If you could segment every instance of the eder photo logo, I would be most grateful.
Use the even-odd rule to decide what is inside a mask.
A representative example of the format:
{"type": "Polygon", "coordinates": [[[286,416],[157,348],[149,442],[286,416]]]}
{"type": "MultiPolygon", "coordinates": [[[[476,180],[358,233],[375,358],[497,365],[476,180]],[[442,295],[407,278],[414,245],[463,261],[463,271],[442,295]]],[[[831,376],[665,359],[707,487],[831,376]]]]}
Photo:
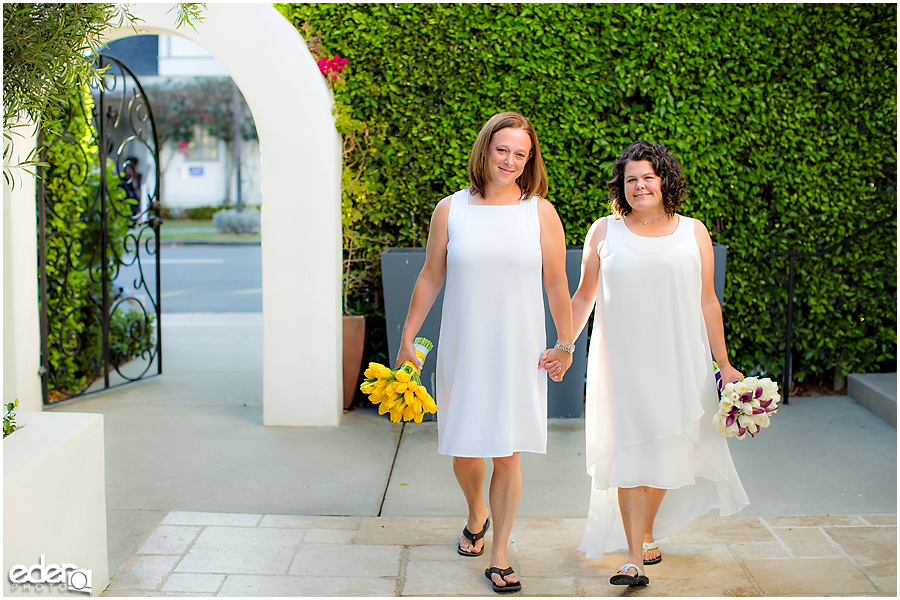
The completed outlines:
{"type": "Polygon", "coordinates": [[[92,591],[92,571],[80,569],[74,564],[52,565],[45,565],[45,555],[41,555],[39,564],[35,564],[27,568],[23,565],[16,565],[11,568],[8,575],[12,590],[41,592],[43,589],[86,593],[90,595],[92,591]]]}

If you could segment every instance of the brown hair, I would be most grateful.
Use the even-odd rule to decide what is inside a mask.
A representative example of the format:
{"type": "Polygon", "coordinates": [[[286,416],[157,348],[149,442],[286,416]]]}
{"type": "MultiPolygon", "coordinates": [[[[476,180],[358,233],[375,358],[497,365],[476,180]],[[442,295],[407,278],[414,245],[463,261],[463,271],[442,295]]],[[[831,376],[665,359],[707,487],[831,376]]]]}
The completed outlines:
{"type": "Polygon", "coordinates": [[[496,132],[506,128],[522,129],[528,133],[532,146],[530,155],[521,175],[516,181],[522,193],[522,199],[528,199],[535,195],[544,197],[548,190],[548,180],[536,132],[531,122],[522,115],[514,112],[504,112],[492,116],[483,127],[479,133],[472,148],[468,162],[468,173],[471,189],[483,196],[489,179],[485,163],[491,139],[496,132]]]}
{"type": "Polygon", "coordinates": [[[678,160],[663,145],[652,144],[644,139],[633,143],[616,158],[612,173],[612,177],[607,183],[609,190],[608,198],[611,208],[615,214],[624,217],[632,212],[632,208],[625,199],[624,184],[624,176],[626,164],[631,161],[649,161],[652,165],[654,171],[661,180],[661,190],[664,208],[667,215],[672,215],[684,203],[684,199],[688,193],[687,185],[682,175],[678,160]]]}

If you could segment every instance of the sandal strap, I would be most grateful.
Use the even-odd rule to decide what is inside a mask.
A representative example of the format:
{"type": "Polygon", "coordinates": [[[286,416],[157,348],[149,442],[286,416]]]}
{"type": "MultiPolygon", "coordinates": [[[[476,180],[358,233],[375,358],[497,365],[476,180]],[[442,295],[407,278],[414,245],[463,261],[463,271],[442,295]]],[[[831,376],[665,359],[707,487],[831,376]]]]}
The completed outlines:
{"type": "Polygon", "coordinates": [[[658,545],[655,541],[653,542],[644,542],[642,545],[644,552],[655,549],[658,549],[658,545]]]}
{"type": "Polygon", "coordinates": [[[472,534],[467,527],[464,527],[463,534],[466,538],[473,542],[473,543],[483,538],[486,534],[487,529],[484,529],[480,532],[476,534],[472,534]]]}
{"type": "Polygon", "coordinates": [[[481,539],[486,535],[488,528],[489,518],[485,524],[485,525],[479,533],[473,534],[467,527],[464,527],[463,534],[466,538],[473,542],[473,543],[481,539]]]}
{"type": "Polygon", "coordinates": [[[636,565],[632,563],[626,563],[617,570],[619,571],[623,571],[627,574],[628,568],[635,568],[638,577],[643,576],[642,570],[636,565]]]}
{"type": "Polygon", "coordinates": [[[491,566],[488,570],[490,574],[497,574],[501,576],[505,581],[505,577],[514,574],[514,570],[511,566],[507,568],[503,569],[495,566],[491,566]]]}

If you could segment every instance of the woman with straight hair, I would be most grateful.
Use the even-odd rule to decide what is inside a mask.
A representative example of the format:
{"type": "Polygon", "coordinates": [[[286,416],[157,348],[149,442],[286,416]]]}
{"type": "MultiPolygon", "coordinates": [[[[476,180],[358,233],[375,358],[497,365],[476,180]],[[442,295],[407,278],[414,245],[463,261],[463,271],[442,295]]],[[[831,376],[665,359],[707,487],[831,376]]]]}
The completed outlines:
{"type": "Polygon", "coordinates": [[[522,487],[519,453],[524,452],[546,453],[547,432],[547,373],[558,382],[572,362],[573,344],[571,311],[565,267],[566,246],[562,224],[553,206],[543,198],[549,188],[537,136],[532,123],[519,113],[505,112],[492,116],[479,132],[468,161],[469,186],[438,202],[431,219],[425,263],[414,287],[396,364],[409,360],[419,365],[412,344],[441,287],[445,285],[440,335],[437,346],[436,389],[439,453],[453,456],[453,469],[468,506],[468,518],[457,548],[460,556],[481,556],[492,515],[494,524],[489,568],[484,571],[495,592],[516,592],[522,587],[508,560],[507,547],[522,487]],[[545,359],[554,363],[545,371],[541,355],[547,346],[542,288],[546,288],[550,311],[560,337],[545,359]],[[484,502],[485,457],[493,461],[488,505],[484,502]]]}

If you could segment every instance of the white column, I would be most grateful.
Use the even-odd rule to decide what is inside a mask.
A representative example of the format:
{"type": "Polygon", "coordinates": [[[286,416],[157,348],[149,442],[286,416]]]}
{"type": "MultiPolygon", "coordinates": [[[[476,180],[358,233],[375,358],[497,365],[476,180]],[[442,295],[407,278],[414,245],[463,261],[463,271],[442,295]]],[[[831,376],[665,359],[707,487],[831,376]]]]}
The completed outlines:
{"type": "MultiPolygon", "coordinates": [[[[12,176],[12,185],[7,184],[4,177],[3,195],[3,404],[18,398],[21,411],[39,411],[43,409],[40,374],[40,339],[37,256],[36,183],[34,176],[22,169],[3,169],[12,176]]],[[[34,125],[29,122],[15,128],[12,138],[12,155],[5,164],[16,164],[31,153],[35,146],[34,125]]],[[[4,150],[10,141],[4,138],[4,150]]]]}

